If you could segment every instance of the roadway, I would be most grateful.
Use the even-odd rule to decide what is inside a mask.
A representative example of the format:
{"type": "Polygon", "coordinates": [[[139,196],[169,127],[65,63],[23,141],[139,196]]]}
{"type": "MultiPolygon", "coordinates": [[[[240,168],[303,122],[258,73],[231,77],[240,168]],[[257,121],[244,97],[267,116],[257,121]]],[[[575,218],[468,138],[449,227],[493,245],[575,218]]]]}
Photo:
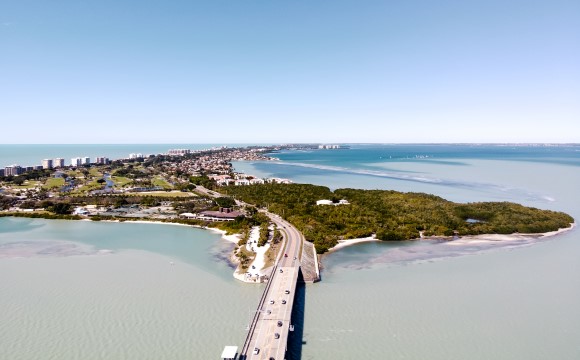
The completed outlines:
{"type": "Polygon", "coordinates": [[[284,253],[280,255],[260,301],[240,355],[240,359],[259,360],[284,359],[291,320],[291,316],[300,264],[299,255],[301,248],[302,234],[289,223],[276,215],[266,212],[265,213],[284,235],[285,243],[284,253]]]}
{"type": "MultiPolygon", "coordinates": [[[[240,360],[281,360],[285,358],[288,337],[290,329],[292,312],[298,276],[300,269],[300,255],[303,239],[302,234],[291,224],[277,215],[262,210],[278,228],[284,237],[285,246],[278,257],[254,315],[244,344],[240,353],[240,360]]],[[[199,186],[195,190],[212,197],[222,196],[220,194],[199,186]]],[[[241,206],[248,204],[236,199],[237,204],[241,206]]]]}

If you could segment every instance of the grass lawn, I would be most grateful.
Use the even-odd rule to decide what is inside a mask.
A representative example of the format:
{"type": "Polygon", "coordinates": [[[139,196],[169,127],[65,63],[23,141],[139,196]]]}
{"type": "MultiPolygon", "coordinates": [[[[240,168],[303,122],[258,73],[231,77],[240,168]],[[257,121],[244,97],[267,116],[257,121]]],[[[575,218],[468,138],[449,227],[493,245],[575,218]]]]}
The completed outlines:
{"type": "Polygon", "coordinates": [[[173,189],[173,186],[169,184],[166,180],[160,177],[154,177],[152,180],[152,185],[155,186],[159,186],[164,188],[165,189],[173,189]]]}
{"type": "Polygon", "coordinates": [[[52,178],[52,177],[48,179],[43,186],[43,188],[48,189],[57,188],[62,186],[65,184],[65,180],[62,178],[52,178]]]}
{"type": "Polygon", "coordinates": [[[117,176],[112,176],[111,179],[116,187],[123,187],[133,182],[133,180],[129,178],[125,177],[117,176]]]}
{"type": "Polygon", "coordinates": [[[69,170],[65,172],[69,177],[74,177],[79,178],[84,176],[81,171],[77,170],[69,170]]]}
{"type": "Polygon", "coordinates": [[[13,189],[29,189],[34,188],[40,185],[40,182],[38,181],[32,181],[26,180],[23,184],[19,186],[17,185],[11,185],[10,187],[13,189]]]}
{"type": "Polygon", "coordinates": [[[145,192],[125,193],[122,195],[127,196],[148,196],[169,197],[194,197],[198,195],[189,192],[173,191],[169,192],[165,191],[151,191],[149,192],[145,192]]]}
{"type": "Polygon", "coordinates": [[[89,171],[89,174],[94,177],[102,178],[103,177],[103,173],[97,168],[95,167],[91,167],[89,171]]]}
{"type": "Polygon", "coordinates": [[[77,192],[83,193],[81,192],[87,192],[100,189],[104,187],[104,184],[100,184],[96,181],[99,179],[95,179],[97,180],[92,181],[87,184],[80,187],[77,192]]]}

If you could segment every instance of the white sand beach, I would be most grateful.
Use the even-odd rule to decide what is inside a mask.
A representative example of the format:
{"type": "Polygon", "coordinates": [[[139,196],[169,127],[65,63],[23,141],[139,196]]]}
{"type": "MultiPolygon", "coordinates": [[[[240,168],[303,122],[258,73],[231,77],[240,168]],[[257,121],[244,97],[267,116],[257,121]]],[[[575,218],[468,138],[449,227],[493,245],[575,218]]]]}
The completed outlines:
{"type": "Polygon", "coordinates": [[[497,242],[505,243],[505,242],[526,240],[535,239],[541,239],[555,236],[574,229],[576,227],[576,223],[572,223],[570,228],[562,228],[556,231],[541,233],[535,233],[495,234],[488,234],[465,236],[455,240],[447,242],[448,245],[455,246],[460,246],[470,244],[479,244],[497,242]]]}
{"type": "Polygon", "coordinates": [[[339,250],[345,247],[354,245],[367,242],[382,241],[378,239],[377,239],[374,234],[372,236],[363,238],[359,238],[342,240],[338,240],[338,244],[331,248],[328,252],[329,253],[339,250]]]}
{"type": "MultiPolygon", "coordinates": [[[[541,233],[534,233],[528,234],[524,233],[506,234],[488,234],[464,236],[453,240],[446,242],[447,245],[456,246],[482,244],[497,242],[505,243],[505,242],[526,240],[535,239],[542,239],[555,236],[574,229],[576,227],[576,223],[572,223],[570,228],[562,228],[556,231],[541,233]]],[[[338,240],[338,244],[328,250],[328,254],[346,247],[367,242],[382,241],[373,236],[361,238],[342,240],[338,240]]],[[[423,237],[422,235],[421,240],[428,240],[441,239],[441,237],[423,237]]]]}
{"type": "Polygon", "coordinates": [[[270,247],[269,243],[260,247],[256,246],[259,239],[259,235],[260,227],[254,227],[251,231],[249,239],[245,246],[247,250],[255,253],[255,258],[249,265],[247,271],[240,272],[240,269],[235,270],[233,276],[237,279],[249,283],[257,283],[256,279],[270,273],[264,268],[266,264],[265,255],[270,247]]]}

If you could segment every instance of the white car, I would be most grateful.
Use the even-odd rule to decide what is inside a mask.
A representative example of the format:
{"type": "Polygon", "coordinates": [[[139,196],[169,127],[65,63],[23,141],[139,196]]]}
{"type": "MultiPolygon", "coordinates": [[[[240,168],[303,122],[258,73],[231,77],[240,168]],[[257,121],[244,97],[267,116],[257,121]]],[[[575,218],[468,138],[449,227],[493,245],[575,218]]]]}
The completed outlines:
{"type": "Polygon", "coordinates": [[[275,303],[274,300],[270,300],[269,302],[270,304],[274,304],[275,303]]]}
{"type": "Polygon", "coordinates": [[[256,347],[255,349],[254,347],[253,354],[256,355],[259,353],[260,349],[256,347]]]}

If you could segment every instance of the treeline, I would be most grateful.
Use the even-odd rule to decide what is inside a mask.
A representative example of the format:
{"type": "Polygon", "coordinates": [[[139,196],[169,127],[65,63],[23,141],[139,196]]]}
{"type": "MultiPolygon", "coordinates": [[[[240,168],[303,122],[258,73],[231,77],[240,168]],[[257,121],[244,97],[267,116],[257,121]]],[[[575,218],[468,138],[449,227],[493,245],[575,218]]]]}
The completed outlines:
{"type": "Polygon", "coordinates": [[[365,237],[375,233],[378,239],[395,241],[420,238],[421,231],[424,236],[441,236],[485,234],[540,233],[567,227],[574,221],[572,217],[564,213],[525,207],[518,204],[506,202],[491,202],[460,204],[451,202],[437,196],[420,193],[406,193],[382,190],[339,189],[333,192],[326,187],[304,184],[263,184],[265,185],[233,186],[223,188],[225,193],[261,207],[268,207],[270,211],[279,214],[292,223],[315,245],[318,253],[323,253],[336,244],[338,240],[365,237]],[[351,205],[316,205],[316,201],[321,199],[348,200],[351,205]]]}

